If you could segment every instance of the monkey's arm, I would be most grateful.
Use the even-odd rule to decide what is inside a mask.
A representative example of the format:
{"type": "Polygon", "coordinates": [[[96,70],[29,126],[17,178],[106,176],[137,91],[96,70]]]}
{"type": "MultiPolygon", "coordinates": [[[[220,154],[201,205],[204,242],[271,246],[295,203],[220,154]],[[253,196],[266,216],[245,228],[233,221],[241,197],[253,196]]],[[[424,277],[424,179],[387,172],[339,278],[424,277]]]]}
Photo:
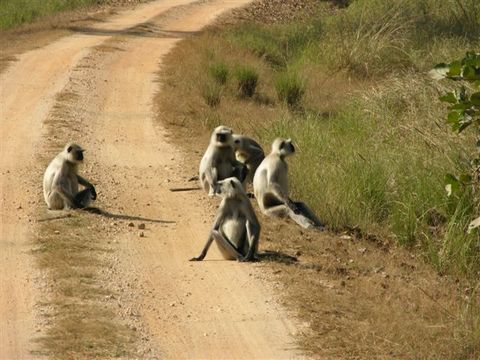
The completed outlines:
{"type": "Polygon", "coordinates": [[[277,197],[279,201],[283,202],[286,206],[292,210],[292,211],[297,212],[297,207],[294,202],[290,199],[288,195],[280,185],[277,181],[278,176],[275,172],[269,176],[267,178],[269,190],[273,195],[277,197]]]}
{"type": "MultiPolygon", "coordinates": [[[[216,220],[215,218],[214,224],[209,234],[209,236],[201,253],[198,257],[194,257],[189,260],[190,261],[202,261],[205,257],[214,239],[213,235],[213,231],[217,231],[219,229],[222,219],[221,215],[217,215],[216,220]]],[[[219,212],[219,214],[222,214],[222,210],[220,207],[219,212]]]]}
{"type": "Polygon", "coordinates": [[[218,182],[218,173],[216,167],[213,166],[213,164],[209,166],[208,166],[205,172],[205,178],[210,187],[209,191],[209,195],[214,195],[218,182]]]}
{"type": "Polygon", "coordinates": [[[94,186],[88,181],[84,178],[77,174],[77,179],[79,183],[80,184],[89,189],[91,189],[90,190],[92,194],[92,198],[94,201],[97,197],[97,194],[94,186]]]}
{"type": "Polygon", "coordinates": [[[283,190],[278,184],[274,183],[270,183],[269,187],[269,191],[277,197],[283,203],[294,211],[296,211],[297,208],[295,204],[288,196],[288,194],[285,194],[283,190]]]}

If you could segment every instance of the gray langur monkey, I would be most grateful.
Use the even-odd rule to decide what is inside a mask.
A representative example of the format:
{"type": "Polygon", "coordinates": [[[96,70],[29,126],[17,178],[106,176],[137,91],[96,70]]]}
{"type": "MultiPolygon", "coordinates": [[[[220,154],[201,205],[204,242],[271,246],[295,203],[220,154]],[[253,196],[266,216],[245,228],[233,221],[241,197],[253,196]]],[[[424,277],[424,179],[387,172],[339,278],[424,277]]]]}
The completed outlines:
{"type": "Polygon", "coordinates": [[[199,170],[199,178],[201,186],[212,197],[215,193],[215,189],[217,185],[218,181],[225,179],[232,176],[237,178],[243,183],[247,172],[246,166],[236,160],[233,145],[233,130],[225,126],[218,126],[212,133],[209,145],[200,163],[199,170]]]}
{"type": "Polygon", "coordinates": [[[310,228],[323,229],[323,224],[309,208],[303,202],[294,202],[289,198],[288,177],[288,166],[284,158],[291,155],[296,151],[290,139],[286,139],[278,138],[273,141],[271,154],[267,155],[258,168],[254,176],[253,184],[255,197],[259,205],[260,209],[264,215],[284,218],[289,217],[304,228],[310,228]]]}
{"type": "Polygon", "coordinates": [[[248,171],[247,176],[245,180],[250,183],[252,182],[256,170],[261,163],[265,157],[264,151],[260,145],[256,141],[249,137],[237,134],[234,134],[233,137],[234,147],[236,159],[242,163],[246,166],[248,171]]]}
{"type": "Polygon", "coordinates": [[[231,177],[218,182],[216,194],[223,197],[217,213],[213,226],[206,243],[200,255],[189,260],[192,261],[202,261],[205,257],[214,239],[222,255],[225,259],[243,261],[255,261],[258,250],[260,231],[260,225],[250,202],[240,181],[237,178],[231,177]]]}
{"type": "Polygon", "coordinates": [[[57,210],[75,208],[84,208],[89,206],[91,200],[95,200],[97,196],[96,191],[93,185],[78,174],[78,166],[82,163],[84,158],[83,154],[84,150],[77,144],[71,143],[65,146],[64,150],[57,155],[49,164],[44,174],[43,183],[43,190],[45,200],[49,209],[53,210],[57,210]],[[86,188],[79,192],[79,184],[86,188]]]}

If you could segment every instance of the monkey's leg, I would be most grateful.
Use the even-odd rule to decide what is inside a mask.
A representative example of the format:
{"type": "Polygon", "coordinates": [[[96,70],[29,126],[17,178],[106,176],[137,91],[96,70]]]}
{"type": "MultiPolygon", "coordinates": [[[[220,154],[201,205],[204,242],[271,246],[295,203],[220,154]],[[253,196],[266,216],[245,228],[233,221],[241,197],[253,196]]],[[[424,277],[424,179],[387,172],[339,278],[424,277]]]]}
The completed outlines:
{"type": "Polygon", "coordinates": [[[84,189],[76,194],[75,199],[75,203],[78,208],[85,208],[89,206],[93,198],[93,194],[91,190],[89,189],[84,189]]]}
{"type": "Polygon", "coordinates": [[[289,217],[292,211],[290,208],[283,204],[279,205],[277,205],[269,207],[270,208],[265,209],[265,214],[268,216],[284,218],[289,217]]]}
{"type": "Polygon", "coordinates": [[[65,208],[65,204],[64,200],[61,195],[57,192],[53,190],[48,197],[47,205],[50,210],[61,210],[65,208]]]}
{"type": "Polygon", "coordinates": [[[314,227],[319,228],[323,228],[324,226],[323,222],[319,219],[316,215],[305,203],[301,202],[294,202],[295,206],[299,213],[303,215],[313,222],[314,227]]]}
{"type": "Polygon", "coordinates": [[[233,245],[229,240],[224,237],[221,233],[215,230],[213,232],[212,230],[212,235],[219,248],[220,252],[221,252],[225,259],[234,260],[232,259],[241,260],[243,259],[245,255],[240,253],[233,245]]]}

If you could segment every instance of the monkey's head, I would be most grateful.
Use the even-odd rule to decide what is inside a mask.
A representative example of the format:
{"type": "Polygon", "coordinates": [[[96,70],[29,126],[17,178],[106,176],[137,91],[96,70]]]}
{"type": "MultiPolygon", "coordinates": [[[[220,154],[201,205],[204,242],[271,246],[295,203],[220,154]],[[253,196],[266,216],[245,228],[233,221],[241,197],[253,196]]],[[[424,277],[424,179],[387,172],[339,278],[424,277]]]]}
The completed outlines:
{"type": "Polygon", "coordinates": [[[211,139],[211,143],[212,143],[219,147],[233,146],[233,132],[231,128],[224,126],[220,126],[216,128],[215,128],[212,134],[211,139]]]}
{"type": "Polygon", "coordinates": [[[280,157],[284,157],[295,154],[295,148],[293,144],[291,139],[276,138],[273,143],[272,146],[272,153],[278,154],[280,157]]]}
{"type": "Polygon", "coordinates": [[[233,139],[233,146],[235,150],[239,150],[246,147],[245,146],[244,141],[241,135],[234,134],[232,135],[233,139]]]}
{"type": "Polygon", "coordinates": [[[246,196],[246,194],[242,184],[236,177],[230,177],[223,180],[217,182],[217,186],[215,190],[215,194],[223,198],[229,198],[236,197],[240,195],[246,196]]]}
{"type": "Polygon", "coordinates": [[[84,157],[83,155],[84,149],[79,146],[78,144],[72,143],[68,143],[70,144],[67,144],[64,150],[64,156],[67,161],[71,163],[76,164],[83,162],[84,157]]]}

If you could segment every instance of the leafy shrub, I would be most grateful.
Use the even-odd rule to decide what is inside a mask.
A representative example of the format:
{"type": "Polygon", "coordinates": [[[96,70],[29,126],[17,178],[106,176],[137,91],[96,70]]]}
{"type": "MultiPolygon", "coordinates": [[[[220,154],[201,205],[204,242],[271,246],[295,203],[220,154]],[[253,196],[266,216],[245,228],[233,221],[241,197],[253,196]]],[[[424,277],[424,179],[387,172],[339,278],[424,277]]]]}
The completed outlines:
{"type": "Polygon", "coordinates": [[[209,68],[209,73],[212,78],[219,84],[224,86],[227,82],[229,74],[229,70],[226,64],[221,62],[211,65],[209,68]]]}
{"type": "Polygon", "coordinates": [[[235,74],[237,79],[238,85],[238,89],[242,97],[252,97],[255,92],[258,82],[258,77],[259,77],[257,72],[254,68],[246,66],[242,66],[237,69],[235,74]]]}
{"type": "Polygon", "coordinates": [[[299,106],[301,102],[303,96],[305,92],[305,84],[303,80],[295,73],[282,73],[276,80],[275,87],[279,101],[286,103],[289,107],[294,108],[299,106]]]}

